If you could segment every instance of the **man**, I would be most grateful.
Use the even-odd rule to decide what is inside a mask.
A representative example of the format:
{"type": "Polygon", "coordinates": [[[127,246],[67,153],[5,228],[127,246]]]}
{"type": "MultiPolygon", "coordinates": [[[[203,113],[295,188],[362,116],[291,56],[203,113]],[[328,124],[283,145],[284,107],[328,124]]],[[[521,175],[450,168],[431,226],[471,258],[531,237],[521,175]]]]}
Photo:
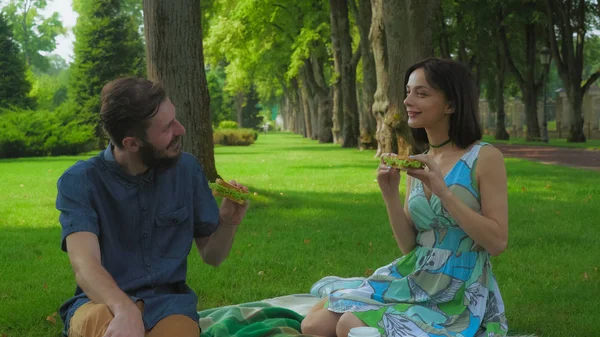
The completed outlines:
{"type": "MultiPolygon", "coordinates": [[[[229,253],[238,225],[245,215],[248,204],[241,205],[225,199],[219,209],[209,188],[201,166],[193,156],[181,151],[181,138],[185,133],[185,129],[176,118],[175,108],[160,85],[143,79],[124,78],[108,83],[102,90],[101,122],[110,139],[110,146],[97,156],[85,161],[78,162],[64,173],[58,181],[58,194],[56,203],[62,227],[62,249],[68,253],[78,286],[74,296],[61,307],[60,314],[65,324],[64,336],[103,337],[124,337],[199,336],[197,308],[197,295],[186,285],[187,257],[194,240],[204,262],[217,267],[229,253]]],[[[247,191],[247,187],[231,182],[247,191]]]]}

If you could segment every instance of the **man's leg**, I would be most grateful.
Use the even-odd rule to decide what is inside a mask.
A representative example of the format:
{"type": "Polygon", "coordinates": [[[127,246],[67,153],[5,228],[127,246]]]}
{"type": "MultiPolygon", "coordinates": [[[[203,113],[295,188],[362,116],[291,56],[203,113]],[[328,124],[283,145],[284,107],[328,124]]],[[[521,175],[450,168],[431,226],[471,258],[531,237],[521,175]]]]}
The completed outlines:
{"type": "Polygon", "coordinates": [[[77,309],[70,320],[69,333],[69,337],[102,337],[105,333],[108,326],[114,317],[107,305],[88,302],[77,309]]]}
{"type": "Polygon", "coordinates": [[[186,316],[182,315],[171,315],[161,320],[149,331],[147,331],[145,337],[170,337],[174,336],[181,337],[200,337],[199,323],[186,316]]]}
{"type": "Polygon", "coordinates": [[[329,337],[336,337],[336,327],[342,314],[334,313],[323,307],[328,299],[327,297],[326,297],[315,305],[310,311],[302,322],[301,327],[302,333],[306,334],[329,337]]]}

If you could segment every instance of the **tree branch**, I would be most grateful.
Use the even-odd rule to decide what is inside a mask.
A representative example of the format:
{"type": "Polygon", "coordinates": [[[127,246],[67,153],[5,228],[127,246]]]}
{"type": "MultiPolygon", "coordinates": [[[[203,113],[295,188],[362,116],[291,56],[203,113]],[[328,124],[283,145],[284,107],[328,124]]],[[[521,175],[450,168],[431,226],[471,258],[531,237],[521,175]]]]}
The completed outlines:
{"type": "Polygon", "coordinates": [[[564,60],[558,48],[558,40],[556,34],[555,28],[556,24],[554,20],[553,11],[554,11],[553,0],[546,0],[547,17],[549,21],[548,25],[549,33],[550,47],[551,51],[556,63],[557,69],[558,67],[559,72],[566,73],[568,70],[564,60]]]}
{"type": "Polygon", "coordinates": [[[352,57],[351,62],[352,67],[354,70],[355,71],[359,61],[360,61],[361,57],[361,49],[359,46],[355,52],[352,57]]]}
{"type": "Polygon", "coordinates": [[[287,37],[292,41],[290,42],[294,42],[294,37],[292,36],[281,27],[275,23],[271,22],[270,24],[279,30],[287,37]]]}
{"type": "Polygon", "coordinates": [[[510,50],[506,34],[503,11],[499,5],[498,7],[498,12],[499,32],[500,38],[502,42],[503,47],[506,61],[511,71],[515,76],[520,86],[525,86],[525,81],[522,75],[519,71],[510,52],[510,50]]]}
{"type": "Polygon", "coordinates": [[[594,82],[599,78],[600,78],[600,70],[598,70],[588,78],[588,79],[585,83],[582,88],[582,94],[585,95],[585,94],[589,89],[594,82]]]}

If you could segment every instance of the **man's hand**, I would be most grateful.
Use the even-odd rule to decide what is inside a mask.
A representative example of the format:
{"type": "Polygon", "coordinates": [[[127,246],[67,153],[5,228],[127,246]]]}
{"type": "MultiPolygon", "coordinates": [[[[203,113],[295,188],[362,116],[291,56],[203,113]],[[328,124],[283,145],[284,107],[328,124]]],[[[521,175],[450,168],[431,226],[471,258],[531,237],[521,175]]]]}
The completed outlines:
{"type": "MultiPolygon", "coordinates": [[[[219,214],[220,218],[220,223],[227,225],[236,226],[240,224],[244,217],[249,206],[249,202],[247,201],[242,205],[232,201],[224,198],[221,206],[219,214]]],[[[247,187],[237,183],[234,179],[229,182],[232,185],[242,189],[245,193],[249,192],[247,187]]]]}
{"type": "Polygon", "coordinates": [[[115,310],[113,319],[109,325],[103,337],[144,337],[145,333],[145,328],[143,323],[142,316],[140,309],[132,302],[125,307],[115,310]]]}

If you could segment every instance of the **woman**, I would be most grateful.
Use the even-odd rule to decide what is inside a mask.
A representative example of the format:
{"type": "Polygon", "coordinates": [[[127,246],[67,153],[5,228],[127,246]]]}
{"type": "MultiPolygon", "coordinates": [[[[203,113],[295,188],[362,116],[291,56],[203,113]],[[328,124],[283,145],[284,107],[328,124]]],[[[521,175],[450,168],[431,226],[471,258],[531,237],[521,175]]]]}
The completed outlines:
{"type": "Polygon", "coordinates": [[[506,172],[502,155],[497,149],[482,142],[477,108],[478,104],[477,89],[471,74],[465,66],[450,60],[428,59],[409,67],[405,77],[405,103],[409,123],[416,141],[430,144],[427,153],[412,157],[426,165],[426,169],[407,169],[406,196],[403,206],[399,192],[400,172],[383,164],[379,165],[377,178],[386,207],[394,236],[404,256],[379,269],[367,279],[327,277],[317,282],[310,291],[324,298],[307,316],[302,324],[302,333],[318,335],[345,337],[352,327],[369,326],[378,328],[383,336],[476,336],[497,337],[506,335],[507,327],[503,303],[490,263],[490,255],[496,256],[506,249],[508,234],[508,217],[506,172]]]}

